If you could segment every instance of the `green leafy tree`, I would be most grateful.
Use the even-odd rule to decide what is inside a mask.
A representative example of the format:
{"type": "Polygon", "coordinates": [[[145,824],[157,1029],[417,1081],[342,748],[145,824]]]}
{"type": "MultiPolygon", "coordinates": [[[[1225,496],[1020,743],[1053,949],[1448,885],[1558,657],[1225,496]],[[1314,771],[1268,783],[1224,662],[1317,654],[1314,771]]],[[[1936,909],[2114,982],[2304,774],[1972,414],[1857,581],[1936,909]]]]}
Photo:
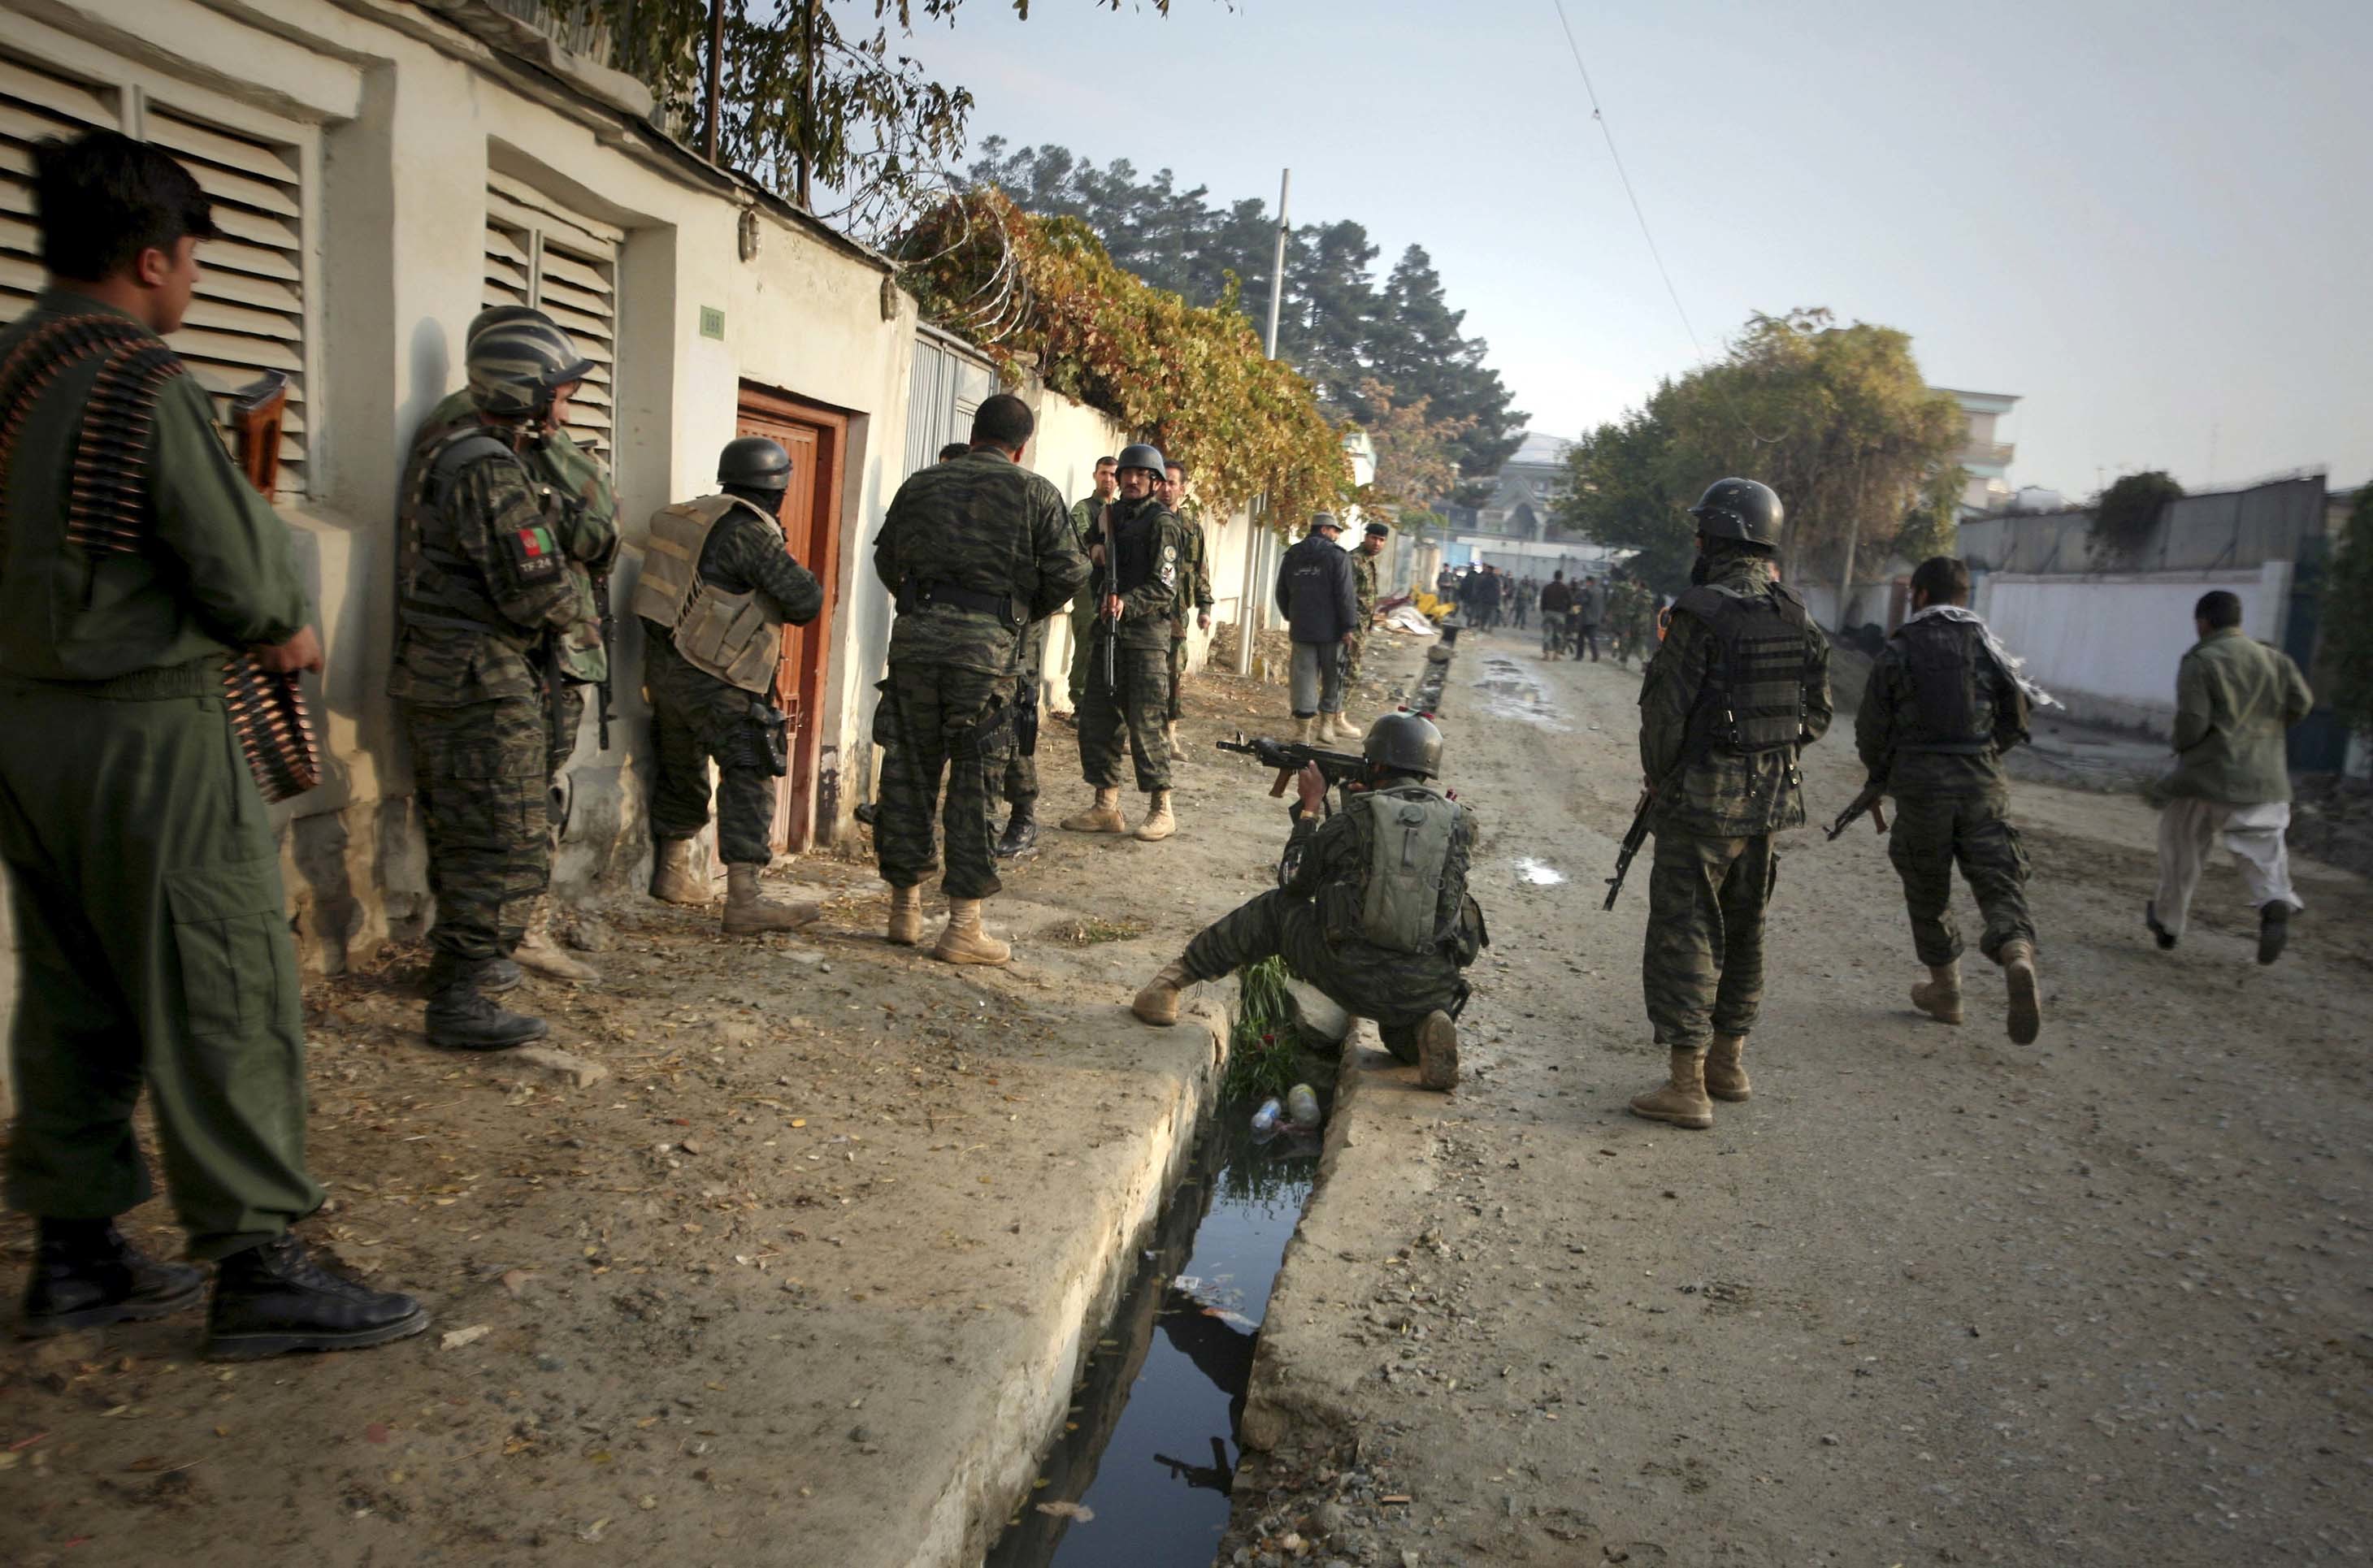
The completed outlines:
{"type": "Polygon", "coordinates": [[[2181,484],[2163,470],[2146,470],[2120,477],[2094,498],[2088,535],[2097,554],[2110,562],[2125,563],[2136,559],[2147,544],[2166,506],[2186,494],[2181,484]]]}
{"type": "Polygon", "coordinates": [[[1681,394],[1674,382],[1666,381],[1642,407],[1586,433],[1567,453],[1571,482],[1557,505],[1555,521],[1560,528],[1609,546],[1637,550],[1631,568],[1660,593],[1677,593],[1686,586],[1695,552],[1695,524],[1683,508],[1696,496],[1676,491],[1672,406],[1681,394]]]}
{"type": "Polygon", "coordinates": [[[1376,448],[1376,477],[1361,496],[1362,505],[1427,508],[1447,497],[1458,481],[1458,456],[1455,444],[1470,420],[1435,420],[1425,399],[1397,404],[1390,389],[1372,377],[1360,388],[1362,403],[1372,412],[1362,424],[1376,448]]]}
{"type": "Polygon", "coordinates": [[[2373,738],[2373,618],[2351,612],[2373,601],[2373,482],[2358,489],[2342,536],[2332,553],[2323,586],[2322,637],[2317,672],[2325,694],[2341,721],[2359,735],[2373,738]]]}

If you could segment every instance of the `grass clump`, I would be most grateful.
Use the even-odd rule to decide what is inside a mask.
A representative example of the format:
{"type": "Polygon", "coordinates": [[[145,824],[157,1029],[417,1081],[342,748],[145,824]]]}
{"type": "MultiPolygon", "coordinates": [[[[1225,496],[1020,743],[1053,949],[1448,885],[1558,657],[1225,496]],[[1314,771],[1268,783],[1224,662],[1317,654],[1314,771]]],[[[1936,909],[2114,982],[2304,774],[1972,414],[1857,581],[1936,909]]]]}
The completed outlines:
{"type": "Polygon", "coordinates": [[[1291,975],[1281,958],[1269,958],[1239,971],[1239,1000],[1231,1031],[1231,1049],[1224,1093],[1231,1098],[1257,1099],[1284,1095],[1297,1080],[1297,1039],[1294,1005],[1286,984],[1291,975]]]}

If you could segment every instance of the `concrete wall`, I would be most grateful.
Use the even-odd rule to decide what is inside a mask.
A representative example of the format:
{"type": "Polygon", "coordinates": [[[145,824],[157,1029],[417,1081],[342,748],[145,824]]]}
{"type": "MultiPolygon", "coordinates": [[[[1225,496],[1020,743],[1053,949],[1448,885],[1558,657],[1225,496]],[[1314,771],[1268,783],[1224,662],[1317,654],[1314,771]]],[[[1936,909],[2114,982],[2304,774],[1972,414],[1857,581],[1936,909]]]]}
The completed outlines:
{"type": "Polygon", "coordinates": [[[1988,574],[1977,583],[1972,603],[2011,652],[2026,658],[2028,673],[2068,707],[2073,718],[2164,734],[2171,724],[2178,662],[2197,639],[2192,611],[2200,596],[2215,588],[2232,591],[2242,599],[2244,630],[2252,637],[2280,643],[2293,575],[2289,562],[2270,562],[2254,571],[2072,577],[1988,574]]]}

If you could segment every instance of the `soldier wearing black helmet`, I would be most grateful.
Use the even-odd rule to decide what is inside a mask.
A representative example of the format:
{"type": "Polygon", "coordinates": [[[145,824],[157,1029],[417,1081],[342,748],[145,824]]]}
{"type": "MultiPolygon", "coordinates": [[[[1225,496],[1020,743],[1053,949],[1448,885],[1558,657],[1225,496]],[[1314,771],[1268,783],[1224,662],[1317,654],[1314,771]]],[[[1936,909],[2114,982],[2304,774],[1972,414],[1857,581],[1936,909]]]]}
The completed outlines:
{"type": "Polygon", "coordinates": [[[1771,834],[1804,823],[1798,751],[1825,733],[1831,719],[1825,637],[1793,592],[1773,580],[1783,505],[1771,489],[1752,480],[1724,479],[1712,485],[1691,513],[1699,526],[1692,586],[1673,607],[1668,633],[1644,676],[1640,748],[1655,842],[1643,969],[1644,998],[1656,1040],[1669,1051],[1668,1083],[1631,1100],[1635,1114],[1685,1127],[1711,1128],[1713,1099],[1745,1100],[1750,1089],[1741,1056],[1761,1004],[1764,914],[1778,870],[1771,834]]]}
{"type": "Polygon", "coordinates": [[[708,823],[710,798],[707,762],[719,764],[718,846],[729,877],[721,927],[731,935],[789,930],[815,920],[822,912],[813,902],[777,903],[761,897],[759,877],[768,861],[777,779],[787,772],[789,738],[785,716],[771,704],[785,626],[809,624],[823,610],[824,593],[814,578],[789,554],[778,517],[794,470],[789,451],[770,438],[745,436],[725,446],[719,459],[719,494],[668,507],[652,517],[632,608],[646,629],[646,684],[654,711],[657,778],[649,812],[654,845],[653,896],[676,904],[707,905],[709,887],[693,869],[693,840],[708,823]]]}
{"type": "Polygon", "coordinates": [[[511,958],[549,882],[548,789],[555,741],[551,693],[565,675],[555,668],[559,647],[583,641],[593,608],[583,566],[564,549],[568,505],[531,459],[566,418],[568,400],[591,367],[563,331],[539,316],[489,325],[470,343],[465,359],[475,421],[450,428],[415,448],[405,476],[399,523],[398,644],[388,689],[404,713],[436,907],[426,1029],[434,1045],[490,1051],[522,1044],[547,1033],[543,1019],[505,1010],[491,998],[521,978],[511,958]]]}
{"type": "Polygon", "coordinates": [[[1077,715],[1083,777],[1095,792],[1091,807],[1061,821],[1065,830],[1121,833],[1130,830],[1119,808],[1124,729],[1138,787],[1149,796],[1149,808],[1134,833],[1142,841],[1164,840],[1175,830],[1171,804],[1172,752],[1164,731],[1170,693],[1169,649],[1187,566],[1184,529],[1158,494],[1166,470],[1163,453],[1142,442],[1124,448],[1118,459],[1119,497],[1100,510],[1091,586],[1101,609],[1092,629],[1086,685],[1077,715]]]}
{"type": "Polygon", "coordinates": [[[1315,764],[1303,771],[1278,886],[1206,927],[1136,995],[1131,1010],[1144,1022],[1164,1027],[1177,1020],[1182,989],[1276,956],[1347,1011],[1374,1020],[1385,1046],[1399,1060],[1418,1066],[1425,1086],[1445,1091],[1455,1086],[1459,1070],[1455,1019],[1470,993],[1461,972],[1489,942],[1481,912],[1466,889],[1477,829],[1473,814],[1438,788],[1443,738],[1430,720],[1397,712],[1375,721],[1362,745],[1368,771],[1337,814],[1326,816],[1326,781],[1315,764]]]}

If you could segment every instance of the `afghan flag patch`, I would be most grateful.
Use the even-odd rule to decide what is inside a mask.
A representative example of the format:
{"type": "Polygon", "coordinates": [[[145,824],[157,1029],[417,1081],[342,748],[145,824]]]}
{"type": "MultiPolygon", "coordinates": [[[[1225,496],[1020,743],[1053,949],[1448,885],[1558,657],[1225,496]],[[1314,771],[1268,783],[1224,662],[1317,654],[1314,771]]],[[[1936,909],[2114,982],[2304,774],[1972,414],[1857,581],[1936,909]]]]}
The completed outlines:
{"type": "Polygon", "coordinates": [[[554,546],[548,528],[543,524],[517,530],[522,557],[531,561],[553,553],[554,546]]]}

